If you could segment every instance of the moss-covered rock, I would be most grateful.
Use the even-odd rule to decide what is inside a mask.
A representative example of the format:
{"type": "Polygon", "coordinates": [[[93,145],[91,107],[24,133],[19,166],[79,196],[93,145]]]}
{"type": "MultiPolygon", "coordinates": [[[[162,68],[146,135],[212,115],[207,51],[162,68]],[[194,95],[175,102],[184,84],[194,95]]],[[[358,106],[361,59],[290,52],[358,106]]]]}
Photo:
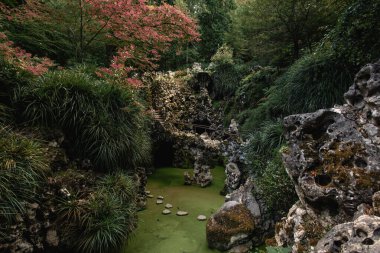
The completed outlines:
{"type": "Polygon", "coordinates": [[[220,250],[228,250],[237,245],[243,244],[247,242],[251,239],[255,226],[254,219],[250,211],[244,205],[239,203],[235,201],[229,201],[224,204],[219,211],[215,214],[208,220],[207,225],[206,231],[208,244],[210,248],[214,248],[220,250]]]}

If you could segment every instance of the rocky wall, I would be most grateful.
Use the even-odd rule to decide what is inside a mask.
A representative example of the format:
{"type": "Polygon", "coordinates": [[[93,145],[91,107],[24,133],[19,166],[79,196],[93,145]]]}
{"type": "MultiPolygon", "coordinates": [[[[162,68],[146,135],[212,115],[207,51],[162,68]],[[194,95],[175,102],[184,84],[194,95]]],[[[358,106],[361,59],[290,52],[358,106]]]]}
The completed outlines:
{"type": "Polygon", "coordinates": [[[293,180],[300,200],[289,212],[288,216],[276,226],[276,240],[280,246],[293,245],[293,252],[310,252],[315,250],[316,244],[318,252],[363,252],[357,249],[366,247],[369,251],[365,252],[380,252],[371,248],[379,243],[379,238],[373,236],[369,237],[359,234],[353,229],[349,230],[347,236],[336,243],[331,238],[337,236],[338,232],[362,224],[376,223],[378,218],[370,216],[360,218],[360,215],[372,213],[373,196],[380,188],[380,62],[373,64],[368,64],[357,73],[354,83],[344,95],[346,104],[329,109],[325,109],[312,113],[288,116],[284,120],[289,144],[289,148],[283,152],[283,160],[288,173],[293,180]],[[323,239],[324,233],[333,228],[323,239]],[[363,237],[362,240],[350,238],[354,237],[363,237]],[[362,207],[368,206],[367,211],[362,207]],[[333,242],[328,244],[325,240],[333,242]],[[337,225],[342,223],[347,225],[337,225]]]}

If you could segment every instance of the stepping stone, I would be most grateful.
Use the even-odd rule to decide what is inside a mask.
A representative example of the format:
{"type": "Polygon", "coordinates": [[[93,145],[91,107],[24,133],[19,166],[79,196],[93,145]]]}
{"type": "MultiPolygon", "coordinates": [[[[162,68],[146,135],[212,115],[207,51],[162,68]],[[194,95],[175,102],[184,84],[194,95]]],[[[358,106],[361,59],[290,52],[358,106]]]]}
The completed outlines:
{"type": "Polygon", "coordinates": [[[152,192],[148,190],[145,191],[146,194],[150,194],[152,192]]]}
{"type": "Polygon", "coordinates": [[[151,194],[150,194],[146,196],[149,198],[153,198],[155,196],[151,194]]]}
{"type": "Polygon", "coordinates": [[[172,212],[168,209],[164,209],[162,212],[162,214],[167,215],[171,213],[172,212]]]}
{"type": "Polygon", "coordinates": [[[207,220],[207,217],[204,215],[199,215],[197,218],[198,221],[203,221],[207,220]]]}
{"type": "Polygon", "coordinates": [[[173,207],[171,204],[167,203],[165,206],[165,208],[169,209],[173,207]]]}
{"type": "Polygon", "coordinates": [[[179,211],[175,214],[178,216],[187,216],[188,214],[188,212],[184,211],[179,211]]]}
{"type": "Polygon", "coordinates": [[[160,200],[160,199],[156,201],[156,204],[163,204],[163,200],[160,200]]]}
{"type": "Polygon", "coordinates": [[[157,199],[162,200],[165,198],[162,196],[157,196],[157,199]]]}

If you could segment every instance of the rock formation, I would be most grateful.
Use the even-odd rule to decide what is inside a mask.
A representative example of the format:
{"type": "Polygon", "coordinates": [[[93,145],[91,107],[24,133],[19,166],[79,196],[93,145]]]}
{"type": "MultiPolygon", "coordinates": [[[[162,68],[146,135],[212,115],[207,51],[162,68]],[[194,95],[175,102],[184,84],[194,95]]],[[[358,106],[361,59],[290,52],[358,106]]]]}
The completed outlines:
{"type": "Polygon", "coordinates": [[[226,196],[226,201],[222,207],[213,215],[209,219],[206,229],[207,238],[209,247],[218,249],[219,250],[230,250],[230,252],[234,252],[247,253],[254,246],[260,246],[266,237],[270,234],[270,230],[274,225],[272,220],[269,215],[263,202],[253,195],[254,189],[254,183],[252,178],[248,178],[245,183],[231,193],[226,196]],[[250,229],[246,227],[241,228],[239,224],[246,224],[250,229]],[[236,206],[240,208],[231,208],[236,206]],[[240,215],[243,211],[244,215],[240,215]]]}
{"type": "Polygon", "coordinates": [[[203,187],[209,185],[212,181],[212,177],[210,169],[219,162],[221,156],[222,144],[222,138],[221,115],[219,111],[213,108],[210,97],[207,90],[208,85],[211,80],[207,73],[201,72],[199,69],[191,74],[184,72],[155,73],[145,77],[145,82],[149,88],[151,96],[151,102],[156,122],[153,135],[156,149],[155,156],[159,161],[155,166],[171,165],[188,168],[193,166],[194,170],[193,176],[186,174],[186,184],[195,183],[203,187]],[[163,157],[169,158],[169,160],[163,161],[159,159],[163,157]],[[160,162],[166,162],[161,165],[160,162]]]}
{"type": "Polygon", "coordinates": [[[223,251],[228,250],[235,246],[250,242],[251,235],[255,227],[254,220],[251,213],[246,206],[236,201],[229,201],[224,204],[219,211],[208,220],[207,225],[207,238],[208,244],[210,248],[214,248],[223,251]]]}
{"type": "MultiPolygon", "coordinates": [[[[288,173],[294,181],[300,201],[290,210],[287,218],[276,226],[276,237],[278,245],[293,245],[293,252],[304,252],[311,251],[321,237],[332,227],[341,223],[348,222],[334,228],[317,245],[318,252],[361,252],[360,247],[371,244],[377,245],[378,241],[373,234],[375,228],[370,223],[377,224],[379,218],[371,216],[357,216],[356,212],[373,212],[372,208],[366,209],[366,205],[372,205],[372,198],[377,199],[375,192],[380,191],[380,66],[380,62],[374,64],[369,64],[362,68],[356,76],[354,83],[345,95],[346,104],[329,109],[325,109],[312,113],[288,116],[284,121],[289,142],[289,148],[283,152],[283,159],[288,173]],[[366,236],[359,236],[355,230],[356,226],[363,225],[367,229],[366,236]],[[329,239],[338,237],[342,239],[334,245],[334,240],[328,243],[329,239]],[[335,251],[327,251],[332,247],[336,247],[335,251]]],[[[379,252],[377,247],[371,246],[369,252],[379,252]]]]}

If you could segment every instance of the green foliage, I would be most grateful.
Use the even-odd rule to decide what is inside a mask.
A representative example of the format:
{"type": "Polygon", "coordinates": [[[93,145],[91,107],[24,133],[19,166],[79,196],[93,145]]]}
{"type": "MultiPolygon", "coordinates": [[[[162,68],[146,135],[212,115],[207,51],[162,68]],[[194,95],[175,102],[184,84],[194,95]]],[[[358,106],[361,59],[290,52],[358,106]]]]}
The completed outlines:
{"type": "MultiPolygon", "coordinates": [[[[287,173],[282,163],[281,159],[280,154],[276,154],[275,158],[269,161],[266,166],[262,175],[257,178],[257,192],[261,195],[265,202],[268,207],[269,211],[276,215],[282,216],[286,215],[290,207],[296,202],[297,198],[293,183],[287,173]]],[[[278,152],[278,148],[276,151],[278,152]]]]}
{"type": "Polygon", "coordinates": [[[211,76],[213,83],[212,90],[212,94],[215,99],[220,99],[233,96],[235,92],[239,85],[240,79],[241,79],[241,75],[238,70],[234,64],[222,64],[220,65],[216,65],[213,72],[211,76]]]}
{"type": "Polygon", "coordinates": [[[238,88],[241,79],[247,71],[246,66],[236,64],[233,59],[233,51],[225,44],[218,49],[218,50],[211,58],[212,62],[208,68],[211,73],[211,77],[213,82],[212,87],[211,95],[216,99],[220,99],[233,96],[238,88]]]}
{"type": "Polygon", "coordinates": [[[71,142],[73,152],[81,157],[90,159],[97,169],[108,170],[115,168],[134,168],[137,164],[147,161],[149,149],[149,141],[145,126],[145,119],[140,105],[131,90],[98,80],[86,74],[73,70],[66,70],[52,72],[38,79],[34,85],[21,89],[17,97],[19,105],[22,109],[22,114],[25,120],[32,124],[60,128],[71,142]]]}
{"type": "Polygon", "coordinates": [[[289,68],[287,72],[276,81],[276,86],[268,97],[269,103],[271,103],[285,115],[314,111],[318,109],[332,107],[334,104],[343,102],[343,94],[353,82],[353,75],[343,62],[339,61],[330,50],[323,48],[312,54],[304,56],[289,68]]]}
{"type": "Polygon", "coordinates": [[[63,223],[63,238],[68,247],[74,249],[78,252],[93,253],[117,252],[117,251],[129,237],[136,226],[137,217],[136,200],[136,188],[133,180],[129,177],[121,173],[108,175],[98,183],[98,188],[94,193],[85,198],[76,195],[69,200],[62,201],[59,213],[60,219],[63,223]]]}
{"type": "Polygon", "coordinates": [[[204,60],[208,61],[212,55],[214,55],[216,51],[219,47],[223,45],[225,32],[229,30],[231,21],[230,19],[229,12],[230,11],[235,8],[235,2],[232,0],[207,0],[202,3],[205,5],[199,4],[198,8],[201,7],[197,15],[199,22],[201,37],[201,39],[198,51],[204,60]]]}
{"type": "Polygon", "coordinates": [[[223,44],[211,58],[211,62],[217,65],[226,64],[233,64],[233,53],[232,49],[225,44],[223,44]]]}
{"type": "Polygon", "coordinates": [[[5,225],[0,227],[0,235],[14,219],[16,214],[25,212],[25,202],[35,201],[35,194],[41,183],[44,176],[48,169],[46,151],[40,144],[33,140],[12,131],[4,127],[0,126],[0,222],[5,225]],[[6,224],[2,223],[7,220],[6,224]]]}
{"type": "Polygon", "coordinates": [[[236,93],[236,102],[235,100],[236,105],[244,109],[256,107],[265,97],[266,90],[272,85],[275,79],[278,75],[277,70],[271,67],[257,67],[252,73],[242,79],[241,84],[239,88],[236,93]]]}
{"type": "Polygon", "coordinates": [[[268,160],[272,159],[277,153],[278,148],[285,142],[284,131],[282,121],[266,121],[261,123],[261,127],[257,129],[253,133],[249,138],[249,144],[246,149],[248,156],[249,160],[253,162],[252,166],[254,174],[259,175],[263,174],[266,168],[268,160]]]}
{"type": "MultiPolygon", "coordinates": [[[[380,57],[380,25],[379,27],[380,19],[380,2],[377,0],[357,0],[342,15],[336,27],[330,36],[333,48],[336,53],[340,58],[347,59],[347,61],[357,68],[370,62],[377,61],[380,57]]],[[[354,69],[355,72],[358,69],[354,69]]]]}
{"type": "Polygon", "coordinates": [[[237,56],[247,61],[254,60],[264,65],[288,66],[294,61],[298,59],[303,53],[309,53],[314,49],[315,45],[331,28],[335,23],[340,13],[341,9],[345,7],[349,1],[337,1],[325,0],[321,1],[313,0],[249,0],[241,3],[236,10],[232,11],[232,27],[226,36],[226,42],[232,46],[237,56]]]}

